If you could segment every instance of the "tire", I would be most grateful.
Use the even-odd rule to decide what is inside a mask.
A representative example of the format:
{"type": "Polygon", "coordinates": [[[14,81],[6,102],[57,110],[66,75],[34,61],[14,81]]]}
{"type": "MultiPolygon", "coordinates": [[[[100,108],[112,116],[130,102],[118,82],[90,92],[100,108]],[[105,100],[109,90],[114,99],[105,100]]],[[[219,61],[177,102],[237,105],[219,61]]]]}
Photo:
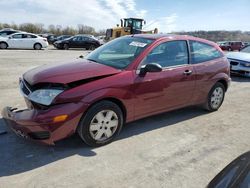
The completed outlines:
{"type": "Polygon", "coordinates": [[[42,49],[42,45],[40,43],[36,43],[35,45],[34,43],[34,49],[37,50],[41,50],[42,49]]]}
{"type": "Polygon", "coordinates": [[[89,50],[93,51],[93,49],[94,51],[96,47],[94,45],[90,45],[88,49],[89,50]]]}
{"type": "Polygon", "coordinates": [[[123,126],[123,114],[119,106],[114,103],[110,101],[102,101],[93,105],[86,113],[81,119],[79,124],[77,128],[77,131],[82,140],[88,145],[93,147],[97,147],[105,145],[113,141],[115,137],[119,134],[123,126]]]}
{"type": "Polygon", "coordinates": [[[4,42],[0,42],[0,49],[7,49],[8,45],[8,44],[4,42]]]}
{"type": "Polygon", "coordinates": [[[225,87],[222,83],[218,82],[217,82],[211,89],[208,95],[206,105],[205,103],[205,108],[206,110],[211,112],[216,111],[219,109],[222,104],[224,100],[225,92],[225,87]]]}
{"type": "Polygon", "coordinates": [[[63,47],[64,50],[68,50],[69,49],[69,45],[68,44],[64,44],[63,47]]]}
{"type": "Polygon", "coordinates": [[[230,47],[229,46],[228,51],[232,51],[232,48],[230,47]]]}

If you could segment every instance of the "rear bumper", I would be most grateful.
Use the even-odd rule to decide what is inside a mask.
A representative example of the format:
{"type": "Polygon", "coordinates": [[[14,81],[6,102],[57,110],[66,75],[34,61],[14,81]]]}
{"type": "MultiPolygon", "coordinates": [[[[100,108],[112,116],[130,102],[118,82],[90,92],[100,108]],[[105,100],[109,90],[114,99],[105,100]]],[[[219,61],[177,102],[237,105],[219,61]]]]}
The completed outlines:
{"type": "Polygon", "coordinates": [[[20,110],[14,109],[9,107],[5,107],[2,112],[3,118],[7,126],[8,126],[19,136],[23,138],[35,141],[41,143],[50,145],[54,145],[54,142],[62,139],[68,137],[74,133],[76,129],[82,115],[86,109],[87,109],[88,105],[81,102],[77,103],[71,103],[56,105],[47,110],[30,109],[20,110]],[[53,122],[53,118],[59,115],[63,115],[64,114],[68,115],[67,119],[61,122],[53,122]]]}
{"type": "Polygon", "coordinates": [[[42,48],[46,48],[50,45],[48,44],[50,43],[46,42],[42,44],[42,48]]]}

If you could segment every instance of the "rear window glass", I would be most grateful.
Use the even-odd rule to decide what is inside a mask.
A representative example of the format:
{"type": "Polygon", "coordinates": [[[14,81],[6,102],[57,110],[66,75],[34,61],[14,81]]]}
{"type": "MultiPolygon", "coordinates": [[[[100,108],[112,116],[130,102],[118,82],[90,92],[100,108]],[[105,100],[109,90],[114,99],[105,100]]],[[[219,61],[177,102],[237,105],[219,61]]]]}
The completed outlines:
{"type": "Polygon", "coordinates": [[[190,45],[191,53],[191,62],[194,64],[200,63],[208,61],[222,57],[224,55],[221,52],[214,47],[208,44],[196,41],[189,41],[190,45]]]}

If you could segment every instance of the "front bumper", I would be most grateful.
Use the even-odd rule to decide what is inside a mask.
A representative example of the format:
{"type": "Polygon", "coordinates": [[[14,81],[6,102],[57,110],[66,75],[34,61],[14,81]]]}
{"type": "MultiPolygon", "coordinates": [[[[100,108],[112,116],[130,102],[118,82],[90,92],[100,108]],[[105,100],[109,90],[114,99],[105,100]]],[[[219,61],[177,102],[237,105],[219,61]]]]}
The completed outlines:
{"type": "Polygon", "coordinates": [[[77,103],[69,103],[52,106],[48,110],[31,109],[19,110],[8,107],[5,107],[2,112],[2,116],[7,125],[12,129],[15,133],[23,138],[28,139],[45,144],[54,145],[54,142],[70,136],[70,135],[74,134],[81,117],[83,113],[84,113],[88,106],[87,104],[81,102],[77,103]],[[53,122],[53,117],[55,117],[64,114],[68,115],[67,119],[61,122],[53,122]]]}
{"type": "Polygon", "coordinates": [[[233,60],[229,60],[230,64],[230,72],[233,74],[235,74],[243,76],[250,77],[250,61],[249,63],[243,63],[239,61],[233,60]],[[249,66],[246,66],[246,64],[249,65],[249,66]]]}
{"type": "Polygon", "coordinates": [[[53,43],[53,46],[58,49],[62,49],[63,47],[64,46],[60,43],[53,43]]]}

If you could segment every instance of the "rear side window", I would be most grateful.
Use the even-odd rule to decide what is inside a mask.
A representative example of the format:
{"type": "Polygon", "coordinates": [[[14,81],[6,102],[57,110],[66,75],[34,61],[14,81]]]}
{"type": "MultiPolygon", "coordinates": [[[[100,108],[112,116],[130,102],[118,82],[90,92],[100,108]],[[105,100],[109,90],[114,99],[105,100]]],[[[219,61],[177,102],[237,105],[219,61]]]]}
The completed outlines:
{"type": "Polygon", "coordinates": [[[35,35],[25,34],[23,34],[23,38],[37,38],[35,35]]]}
{"type": "Polygon", "coordinates": [[[203,62],[208,61],[222,57],[224,55],[221,52],[214,47],[205,43],[200,42],[196,41],[189,41],[190,45],[191,55],[191,62],[194,64],[202,63],[203,62]]]}
{"type": "Polygon", "coordinates": [[[157,63],[161,65],[163,67],[176,66],[181,65],[188,64],[188,57],[187,42],[185,41],[168,41],[170,42],[166,42],[159,45],[152,50],[143,61],[142,65],[144,65],[150,63],[157,63]]]}

